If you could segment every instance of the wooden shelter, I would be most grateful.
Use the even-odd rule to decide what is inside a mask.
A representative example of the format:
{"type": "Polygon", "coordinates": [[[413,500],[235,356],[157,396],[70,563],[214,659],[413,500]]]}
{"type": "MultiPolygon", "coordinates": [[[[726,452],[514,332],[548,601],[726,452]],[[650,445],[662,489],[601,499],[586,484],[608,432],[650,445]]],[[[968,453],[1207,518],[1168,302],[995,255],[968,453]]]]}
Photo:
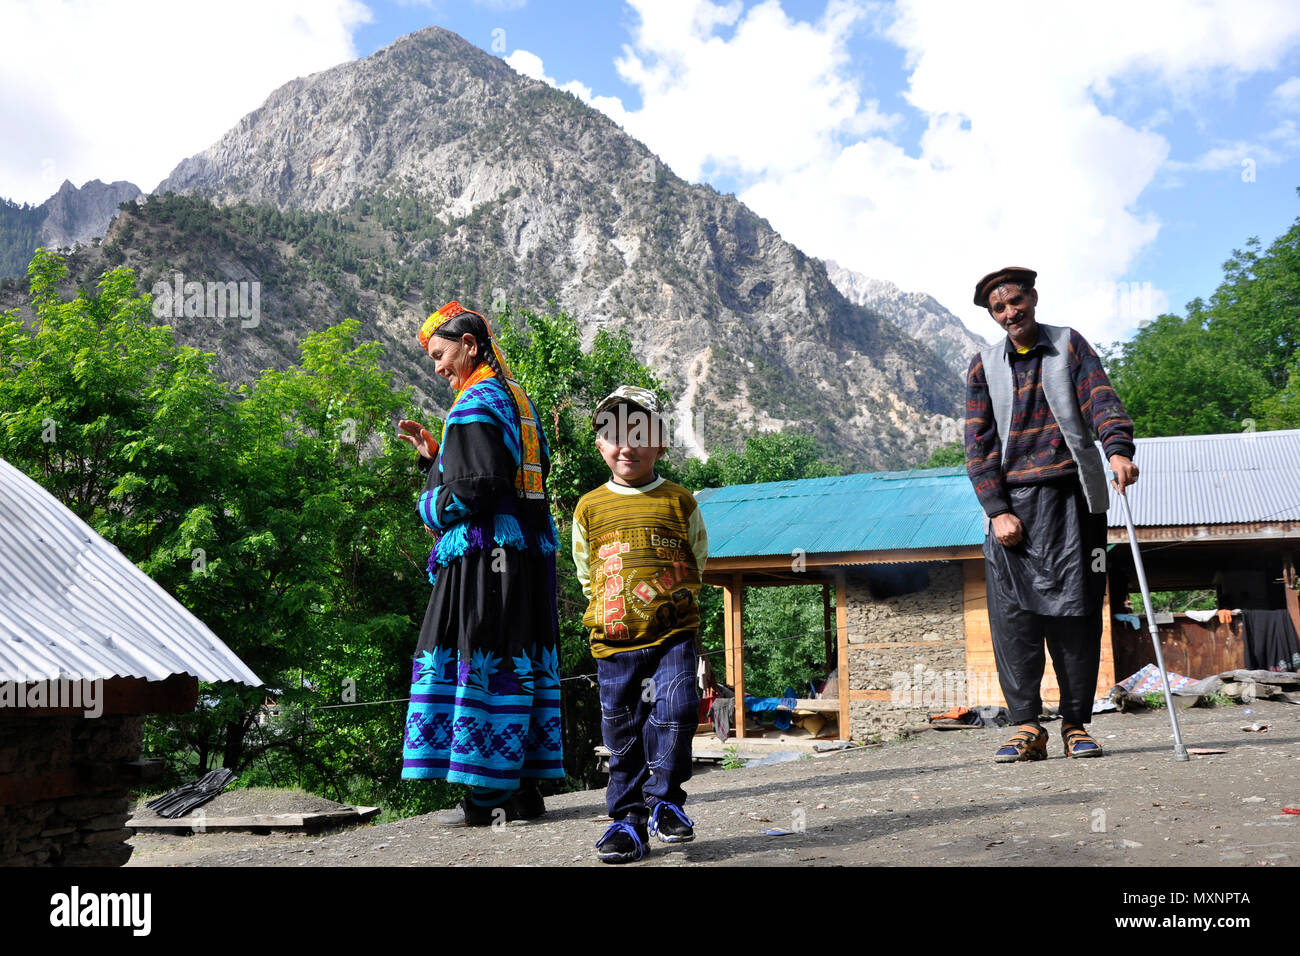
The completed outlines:
{"type": "MultiPolygon", "coordinates": [[[[985,596],[982,513],[963,467],[855,475],[707,489],[697,495],[710,536],[710,556],[703,580],[723,589],[727,682],[744,698],[744,588],[816,584],[822,587],[827,666],[837,668],[838,694],[815,705],[837,715],[841,737],[887,734],[956,705],[1004,704],[997,680],[985,596]]],[[[1154,591],[1209,587],[1230,607],[1288,608],[1300,632],[1294,567],[1300,547],[1300,430],[1240,435],[1139,439],[1136,459],[1142,476],[1129,495],[1147,576],[1154,591]]],[[[1103,616],[1102,661],[1096,693],[1101,697],[1141,659],[1143,634],[1116,620],[1135,582],[1121,503],[1112,491],[1109,515],[1108,588],[1103,616]]],[[[1195,661],[1209,672],[1241,665],[1239,632],[1182,624],[1165,651],[1170,661],[1195,661]]],[[[1042,683],[1045,704],[1060,701],[1050,663],[1042,683]]]]}

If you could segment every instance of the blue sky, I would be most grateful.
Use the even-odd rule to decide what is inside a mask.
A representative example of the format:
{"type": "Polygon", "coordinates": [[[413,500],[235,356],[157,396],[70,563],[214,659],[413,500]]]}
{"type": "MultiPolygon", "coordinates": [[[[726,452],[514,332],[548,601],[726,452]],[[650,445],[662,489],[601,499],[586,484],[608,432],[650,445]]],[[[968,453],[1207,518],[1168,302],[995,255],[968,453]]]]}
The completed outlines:
{"type": "Polygon", "coordinates": [[[434,24],[452,30],[526,74],[570,90],[615,119],[685,178],[736,194],[804,251],[935,296],[974,329],[992,335],[991,321],[970,302],[970,288],[981,273],[1009,263],[1039,269],[1040,319],[1075,325],[1096,342],[1128,337],[1143,319],[1214,291],[1225,259],[1251,235],[1269,242],[1300,217],[1300,4],[1279,0],[1064,4],[834,0],[628,0],[449,0],[426,2],[235,0],[181,4],[139,0],[107,5],[78,0],[37,3],[0,0],[0,15],[12,54],[0,68],[0,195],[39,203],[64,180],[128,179],[149,190],[181,159],[208,146],[280,83],[375,51],[411,31],[434,24]],[[51,69],[49,64],[71,61],[83,69],[51,69]]]}

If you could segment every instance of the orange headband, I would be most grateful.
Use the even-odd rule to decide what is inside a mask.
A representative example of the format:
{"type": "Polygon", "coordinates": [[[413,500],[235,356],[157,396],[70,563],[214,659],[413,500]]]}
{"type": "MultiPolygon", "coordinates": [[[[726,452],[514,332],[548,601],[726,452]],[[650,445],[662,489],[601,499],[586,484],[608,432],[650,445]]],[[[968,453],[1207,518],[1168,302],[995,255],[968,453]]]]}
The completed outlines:
{"type": "Polygon", "coordinates": [[[422,349],[427,349],[427,344],[437,329],[454,317],[467,312],[476,315],[486,323],[486,319],[479,313],[463,308],[458,301],[453,300],[434,312],[423,324],[418,335],[419,343],[422,349]]]}

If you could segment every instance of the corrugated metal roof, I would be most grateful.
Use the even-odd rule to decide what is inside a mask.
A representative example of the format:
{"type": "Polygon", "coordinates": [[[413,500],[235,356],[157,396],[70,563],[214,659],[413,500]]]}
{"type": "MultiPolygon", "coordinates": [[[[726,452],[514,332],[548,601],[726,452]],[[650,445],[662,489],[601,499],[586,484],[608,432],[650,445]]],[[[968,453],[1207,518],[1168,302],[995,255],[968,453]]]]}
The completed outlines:
{"type": "MultiPolygon", "coordinates": [[[[732,557],[789,554],[799,547],[808,554],[970,546],[983,544],[982,511],[963,466],[947,468],[874,473],[704,489],[697,496],[708,531],[711,557],[732,557]]],[[[1139,482],[1127,492],[1137,526],[1223,524],[1300,519],[1300,430],[1224,435],[1138,439],[1135,460],[1140,470],[1139,482]]],[[[1124,527],[1123,507],[1112,489],[1108,522],[1112,527],[1124,527]]]]}
{"type": "Polygon", "coordinates": [[[980,507],[963,467],[904,472],[885,472],[736,486],[702,491],[697,497],[707,525],[710,557],[789,554],[800,548],[807,554],[979,545],[983,539],[980,507]]]}
{"type": "MultiPolygon", "coordinates": [[[[1141,471],[1137,484],[1127,492],[1136,526],[1153,526],[1246,523],[1300,519],[1300,429],[1236,434],[1139,439],[1135,462],[1141,471]]],[[[1112,527],[1124,527],[1122,506],[1112,488],[1108,520],[1112,527]]]]}
{"type": "Polygon", "coordinates": [[[0,458],[0,681],[86,680],[131,677],[159,680],[184,672],[209,682],[234,681],[256,686],[262,682],[213,632],[110,544],[25,474],[0,458]]]}

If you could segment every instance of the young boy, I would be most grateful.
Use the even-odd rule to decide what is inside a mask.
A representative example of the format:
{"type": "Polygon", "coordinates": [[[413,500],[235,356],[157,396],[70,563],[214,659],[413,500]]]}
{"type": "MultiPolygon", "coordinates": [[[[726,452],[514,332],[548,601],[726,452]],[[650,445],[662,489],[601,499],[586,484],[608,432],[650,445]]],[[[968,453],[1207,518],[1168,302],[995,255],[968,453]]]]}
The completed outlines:
{"type": "Polygon", "coordinates": [[[597,446],[611,473],[611,481],[580,498],[573,520],[573,553],[578,575],[589,603],[582,622],[590,629],[591,651],[597,663],[604,743],[611,753],[607,806],[613,822],[596,846],[600,860],[614,864],[638,860],[649,853],[649,833],[669,844],[694,840],[693,823],[681,809],[686,797],[681,785],[691,777],[692,742],[698,722],[697,664],[698,594],[707,553],[707,539],[702,518],[691,492],[655,474],[655,464],[668,445],[657,395],[635,386],[621,386],[599,403],[593,420],[597,446]]]}

